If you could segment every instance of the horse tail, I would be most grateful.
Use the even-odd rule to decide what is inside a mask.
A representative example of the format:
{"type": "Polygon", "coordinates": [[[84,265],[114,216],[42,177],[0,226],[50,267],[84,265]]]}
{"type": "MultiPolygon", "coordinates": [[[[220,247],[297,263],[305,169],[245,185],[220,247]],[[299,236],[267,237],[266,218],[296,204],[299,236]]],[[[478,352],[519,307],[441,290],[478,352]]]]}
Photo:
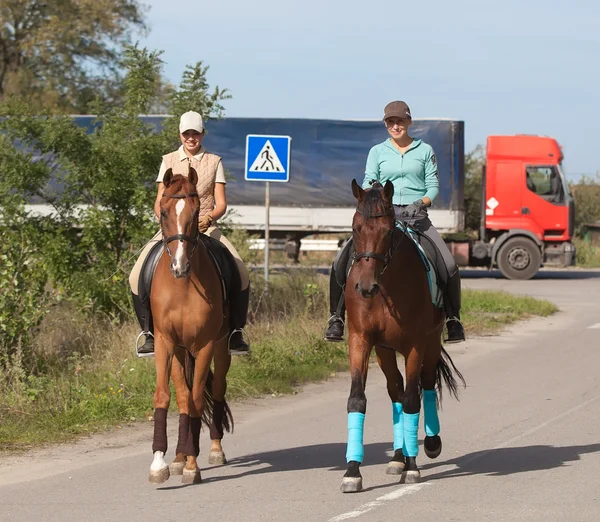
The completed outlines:
{"type": "Polygon", "coordinates": [[[458,395],[458,386],[457,377],[466,389],[466,383],[464,378],[460,371],[456,367],[450,356],[442,346],[440,358],[436,366],[436,387],[438,391],[440,402],[442,397],[442,383],[444,383],[452,396],[459,400],[458,395]]]}
{"type": "MultiPolygon", "coordinates": [[[[206,427],[210,429],[215,407],[215,400],[212,390],[212,386],[214,375],[210,367],[204,389],[204,409],[202,417],[202,422],[206,427]]],[[[195,359],[188,349],[186,354],[184,370],[185,378],[188,389],[192,392],[195,369],[195,359]]],[[[221,419],[222,427],[229,432],[233,429],[233,419],[231,411],[225,400],[224,403],[224,414],[221,419]]]]}

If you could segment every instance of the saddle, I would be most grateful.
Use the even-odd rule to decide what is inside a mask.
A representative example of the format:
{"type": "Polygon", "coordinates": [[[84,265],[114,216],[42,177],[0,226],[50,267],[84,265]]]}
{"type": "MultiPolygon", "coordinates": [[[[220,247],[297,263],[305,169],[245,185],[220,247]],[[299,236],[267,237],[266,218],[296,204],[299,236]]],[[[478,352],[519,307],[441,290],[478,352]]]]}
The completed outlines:
{"type": "MultiPolygon", "coordinates": [[[[427,274],[433,305],[439,308],[443,308],[443,288],[447,280],[447,270],[441,254],[433,242],[425,235],[411,228],[403,222],[397,220],[396,227],[412,241],[418,252],[427,274]]],[[[354,247],[352,237],[348,241],[350,244],[347,249],[346,255],[341,255],[334,264],[336,279],[340,287],[344,288],[353,262],[354,247]]]]}
{"type": "MultiPolygon", "coordinates": [[[[219,241],[204,234],[200,234],[200,240],[204,243],[218,273],[222,284],[224,299],[224,305],[228,303],[232,296],[240,292],[241,288],[241,280],[239,272],[233,256],[226,246],[219,242],[219,241]]],[[[150,251],[143,264],[138,283],[138,294],[143,303],[146,308],[150,309],[150,295],[153,277],[157,264],[164,252],[163,241],[157,241],[150,251]]]]}

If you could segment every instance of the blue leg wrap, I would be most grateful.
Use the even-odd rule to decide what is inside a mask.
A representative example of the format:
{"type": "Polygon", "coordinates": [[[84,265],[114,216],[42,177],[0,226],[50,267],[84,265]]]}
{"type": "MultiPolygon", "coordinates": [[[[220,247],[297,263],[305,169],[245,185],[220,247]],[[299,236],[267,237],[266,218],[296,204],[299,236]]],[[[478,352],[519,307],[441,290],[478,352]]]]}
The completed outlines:
{"type": "Polygon", "coordinates": [[[426,435],[431,437],[439,434],[440,428],[437,407],[437,395],[435,389],[430,390],[423,390],[423,399],[424,421],[426,435]]]}
{"type": "Polygon", "coordinates": [[[418,454],[418,439],[419,413],[411,414],[403,413],[404,431],[404,439],[403,454],[407,457],[416,457],[418,454]]]}
{"type": "Polygon", "coordinates": [[[393,418],[393,430],[394,442],[393,447],[394,451],[398,450],[403,448],[404,436],[403,414],[402,407],[402,403],[392,402],[393,418]]]}
{"type": "Polygon", "coordinates": [[[364,456],[363,433],[365,414],[357,412],[350,412],[348,415],[348,440],[346,456],[347,462],[354,461],[360,462],[361,464],[364,456]]]}

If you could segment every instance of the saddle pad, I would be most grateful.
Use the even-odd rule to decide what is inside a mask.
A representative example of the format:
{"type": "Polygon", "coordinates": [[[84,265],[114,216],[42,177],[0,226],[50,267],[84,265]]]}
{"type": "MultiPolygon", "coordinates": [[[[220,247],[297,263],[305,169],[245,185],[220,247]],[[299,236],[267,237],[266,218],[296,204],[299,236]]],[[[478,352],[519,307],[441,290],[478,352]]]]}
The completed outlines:
{"type": "MultiPolygon", "coordinates": [[[[210,256],[215,265],[223,286],[225,301],[227,301],[230,295],[240,291],[241,285],[241,280],[235,260],[225,245],[224,245],[217,240],[203,234],[200,237],[206,246],[210,256]]],[[[145,306],[149,307],[149,302],[153,276],[157,265],[164,251],[162,240],[157,242],[150,251],[143,264],[138,283],[138,294],[145,306]]]]}
{"type": "Polygon", "coordinates": [[[417,248],[426,271],[433,305],[439,308],[443,307],[443,296],[439,283],[438,285],[439,277],[435,265],[432,261],[419,240],[420,234],[401,221],[397,221],[396,224],[397,228],[404,232],[406,236],[410,238],[417,248]]]}

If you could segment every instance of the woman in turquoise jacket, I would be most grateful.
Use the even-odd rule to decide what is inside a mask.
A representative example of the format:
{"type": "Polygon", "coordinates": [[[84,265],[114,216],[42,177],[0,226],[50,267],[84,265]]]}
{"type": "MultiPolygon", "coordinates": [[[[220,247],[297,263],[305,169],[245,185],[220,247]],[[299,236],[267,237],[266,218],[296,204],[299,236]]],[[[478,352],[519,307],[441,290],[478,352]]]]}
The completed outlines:
{"type": "MultiPolygon", "coordinates": [[[[408,105],[401,101],[394,101],[385,106],[383,119],[390,136],[387,140],[371,148],[367,158],[363,188],[370,188],[372,182],[377,181],[384,185],[389,179],[394,185],[393,203],[397,218],[423,234],[434,244],[443,261],[440,276],[444,293],[444,306],[447,318],[447,334],[446,342],[460,342],[465,340],[464,330],[460,320],[461,294],[461,284],[459,271],[453,256],[428,217],[428,209],[439,193],[438,169],[435,154],[431,146],[421,140],[412,138],[408,133],[412,118],[408,105]]],[[[344,304],[343,287],[339,285],[338,279],[345,279],[345,272],[352,247],[352,241],[348,241],[333,263],[330,279],[330,308],[331,314],[324,337],[327,341],[343,341],[345,308],[344,304]],[[336,266],[339,272],[336,276],[336,266]]]]}

